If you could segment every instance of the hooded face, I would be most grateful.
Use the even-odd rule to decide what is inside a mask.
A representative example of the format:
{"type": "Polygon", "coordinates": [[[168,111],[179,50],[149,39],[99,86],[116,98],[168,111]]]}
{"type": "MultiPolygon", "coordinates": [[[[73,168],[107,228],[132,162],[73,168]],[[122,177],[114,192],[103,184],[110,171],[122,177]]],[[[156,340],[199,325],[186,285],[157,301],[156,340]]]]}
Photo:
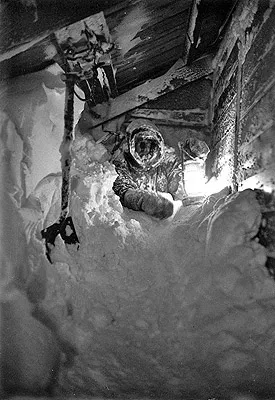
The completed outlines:
{"type": "Polygon", "coordinates": [[[164,154],[164,141],[162,135],[154,125],[146,122],[144,123],[137,122],[135,121],[129,125],[127,130],[128,134],[128,138],[129,148],[130,153],[138,165],[144,169],[148,169],[156,167],[160,163],[163,158],[164,154]]]}

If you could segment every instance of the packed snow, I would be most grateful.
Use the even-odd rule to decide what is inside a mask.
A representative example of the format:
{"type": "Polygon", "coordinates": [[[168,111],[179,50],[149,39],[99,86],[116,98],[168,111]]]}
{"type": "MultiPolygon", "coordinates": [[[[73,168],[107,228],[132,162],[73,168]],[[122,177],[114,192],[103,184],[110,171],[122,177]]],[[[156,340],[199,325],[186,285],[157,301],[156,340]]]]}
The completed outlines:
{"type": "MultiPolygon", "coordinates": [[[[255,239],[261,220],[260,207],[252,190],[229,195],[227,189],[206,199],[203,204],[181,207],[171,220],[159,222],[142,213],[123,209],[111,188],[116,175],[114,167],[106,161],[102,163],[96,161],[89,163],[89,168],[75,168],[73,174],[73,190],[71,198],[71,212],[81,247],[65,245],[60,237],[53,252],[53,266],[44,261],[48,276],[47,294],[42,303],[60,319],[61,329],[69,336],[79,352],[72,367],[61,369],[60,390],[101,395],[140,395],[200,397],[204,398],[244,388],[273,390],[272,373],[275,368],[272,352],[275,323],[274,311],[275,297],[274,283],[265,267],[266,251],[255,239]],[[69,303],[71,312],[66,313],[69,303]]],[[[40,231],[44,219],[49,224],[57,220],[61,177],[56,175],[46,179],[32,195],[47,212],[38,225],[40,231]]],[[[30,244],[40,235],[36,232],[30,244]]],[[[37,254],[41,259],[42,245],[37,254]]]]}
{"type": "MultiPolygon", "coordinates": [[[[237,393],[274,394],[275,361],[273,354],[275,335],[275,285],[265,266],[266,251],[255,238],[261,222],[261,210],[252,189],[230,195],[227,189],[208,197],[202,202],[177,208],[172,218],[160,222],[143,213],[124,209],[111,189],[116,176],[114,166],[109,163],[104,147],[95,143],[90,137],[78,137],[73,150],[72,187],[70,211],[80,243],[79,248],[74,245],[66,245],[58,235],[52,255],[53,265],[48,262],[40,232],[58,219],[60,209],[61,175],[56,164],[51,168],[43,149],[35,142],[33,164],[28,164],[22,155],[34,134],[32,129],[26,136],[19,134],[24,122],[17,122],[7,112],[1,114],[1,183],[6,190],[0,195],[3,206],[2,223],[7,227],[1,238],[1,256],[7,266],[3,274],[6,281],[15,281],[20,290],[26,293],[30,302],[41,306],[57,320],[59,335],[75,347],[77,354],[70,365],[62,364],[57,393],[70,395],[119,396],[151,396],[207,399],[237,393]],[[23,184],[22,163],[27,173],[27,186],[23,184]],[[39,153],[44,156],[39,167],[39,153]],[[38,169],[31,173],[34,164],[38,169]]],[[[56,155],[48,142],[46,151],[49,157],[56,155]]],[[[39,101],[33,112],[46,107],[39,101]]],[[[48,128],[52,134],[56,125],[51,123],[48,128]]],[[[46,100],[52,93],[47,91],[46,100]]]]}

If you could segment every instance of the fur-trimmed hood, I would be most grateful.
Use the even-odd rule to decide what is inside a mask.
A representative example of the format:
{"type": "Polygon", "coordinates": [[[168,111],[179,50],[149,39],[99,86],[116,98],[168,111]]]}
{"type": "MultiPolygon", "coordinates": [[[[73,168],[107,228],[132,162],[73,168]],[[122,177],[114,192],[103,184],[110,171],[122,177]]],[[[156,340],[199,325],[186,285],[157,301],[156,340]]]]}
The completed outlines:
{"type": "Polygon", "coordinates": [[[135,166],[146,170],[157,167],[163,159],[165,153],[164,144],[164,140],[158,128],[154,124],[149,121],[145,120],[137,120],[131,122],[128,126],[126,130],[127,134],[128,146],[129,152],[134,161],[135,166]]]}

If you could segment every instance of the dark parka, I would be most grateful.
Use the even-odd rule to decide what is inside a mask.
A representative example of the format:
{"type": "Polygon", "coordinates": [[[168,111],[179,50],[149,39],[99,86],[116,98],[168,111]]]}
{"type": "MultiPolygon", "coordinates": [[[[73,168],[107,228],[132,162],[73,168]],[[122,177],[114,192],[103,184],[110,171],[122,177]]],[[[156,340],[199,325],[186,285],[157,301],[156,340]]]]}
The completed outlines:
{"type": "Polygon", "coordinates": [[[160,219],[167,218],[173,214],[173,202],[162,196],[161,193],[170,193],[173,199],[177,198],[177,193],[179,189],[182,177],[182,171],[181,164],[173,149],[166,147],[162,136],[156,126],[148,122],[133,121],[127,128],[127,145],[125,151],[114,162],[118,176],[115,181],[113,187],[114,192],[118,195],[123,206],[139,211],[143,211],[150,215],[160,219]]]}

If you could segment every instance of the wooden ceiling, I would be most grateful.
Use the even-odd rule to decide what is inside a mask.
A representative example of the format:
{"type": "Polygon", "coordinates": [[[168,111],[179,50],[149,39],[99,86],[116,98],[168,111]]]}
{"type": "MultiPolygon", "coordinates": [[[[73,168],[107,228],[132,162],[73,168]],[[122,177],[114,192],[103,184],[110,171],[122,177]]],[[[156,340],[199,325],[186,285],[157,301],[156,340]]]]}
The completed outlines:
{"type": "Polygon", "coordinates": [[[0,30],[0,75],[2,80],[40,70],[54,62],[52,58],[45,50],[50,42],[50,35],[64,27],[86,18],[96,13],[103,11],[108,29],[115,46],[111,53],[112,62],[116,72],[118,96],[143,84],[147,81],[165,75],[170,68],[180,59],[186,64],[191,65],[198,59],[210,54],[215,54],[237,0],[100,0],[0,0],[1,25],[0,30]]]}

